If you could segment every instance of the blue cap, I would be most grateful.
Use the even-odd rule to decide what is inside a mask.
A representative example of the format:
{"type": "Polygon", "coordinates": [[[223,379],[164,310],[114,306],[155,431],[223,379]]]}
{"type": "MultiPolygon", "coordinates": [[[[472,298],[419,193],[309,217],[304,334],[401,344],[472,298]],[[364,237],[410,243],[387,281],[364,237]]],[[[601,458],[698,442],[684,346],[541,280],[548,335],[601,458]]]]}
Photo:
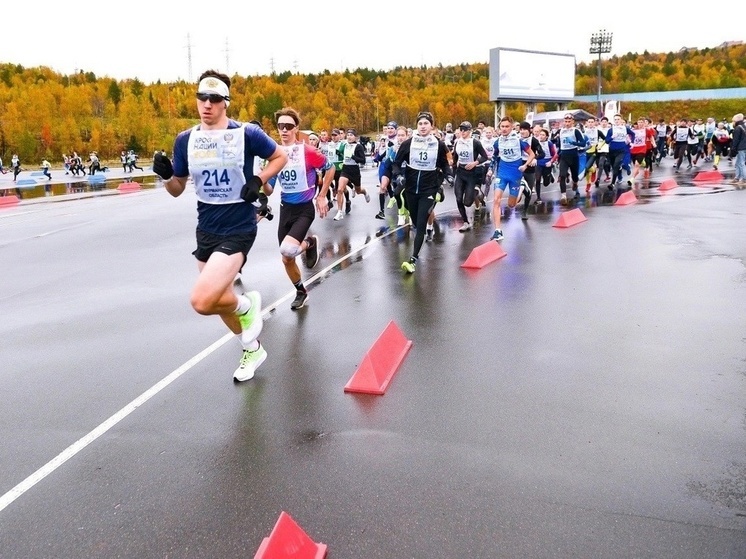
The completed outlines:
{"type": "Polygon", "coordinates": [[[389,127],[397,128],[398,126],[397,122],[393,121],[389,121],[386,126],[389,127]]]}

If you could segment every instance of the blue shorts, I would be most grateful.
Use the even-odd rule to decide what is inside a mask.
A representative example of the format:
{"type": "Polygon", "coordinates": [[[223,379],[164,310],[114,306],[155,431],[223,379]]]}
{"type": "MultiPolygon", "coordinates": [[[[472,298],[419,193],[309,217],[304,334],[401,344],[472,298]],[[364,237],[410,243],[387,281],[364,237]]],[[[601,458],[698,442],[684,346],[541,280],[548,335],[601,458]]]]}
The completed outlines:
{"type": "Polygon", "coordinates": [[[517,179],[509,178],[509,179],[497,177],[493,182],[493,186],[495,190],[499,189],[504,192],[507,187],[509,192],[509,196],[513,197],[517,197],[519,192],[520,184],[520,177],[516,178],[517,179]]]}
{"type": "Polygon", "coordinates": [[[392,161],[387,157],[381,161],[378,168],[379,183],[385,175],[390,179],[392,178],[392,161]]]}

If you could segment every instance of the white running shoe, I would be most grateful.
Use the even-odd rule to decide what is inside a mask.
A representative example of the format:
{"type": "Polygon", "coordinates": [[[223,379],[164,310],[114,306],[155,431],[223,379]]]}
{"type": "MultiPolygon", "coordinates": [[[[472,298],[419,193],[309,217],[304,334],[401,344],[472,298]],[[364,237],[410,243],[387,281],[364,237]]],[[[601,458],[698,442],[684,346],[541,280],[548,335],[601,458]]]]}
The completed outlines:
{"type": "Polygon", "coordinates": [[[353,198],[355,198],[357,194],[355,188],[352,188],[351,191],[350,197],[353,198]]]}
{"type": "Polygon", "coordinates": [[[238,367],[235,371],[233,377],[235,381],[241,382],[252,379],[254,377],[256,370],[267,358],[267,352],[260,343],[259,346],[255,351],[244,350],[238,367]]]}
{"type": "Polygon", "coordinates": [[[339,221],[343,219],[344,219],[345,215],[343,211],[339,210],[333,219],[335,221],[339,221]]]}
{"type": "Polygon", "coordinates": [[[366,202],[366,203],[370,203],[370,196],[366,191],[364,195],[366,202]]]}
{"type": "Polygon", "coordinates": [[[460,228],[459,227],[459,232],[464,232],[468,231],[472,229],[472,225],[468,222],[464,222],[460,228]]]}

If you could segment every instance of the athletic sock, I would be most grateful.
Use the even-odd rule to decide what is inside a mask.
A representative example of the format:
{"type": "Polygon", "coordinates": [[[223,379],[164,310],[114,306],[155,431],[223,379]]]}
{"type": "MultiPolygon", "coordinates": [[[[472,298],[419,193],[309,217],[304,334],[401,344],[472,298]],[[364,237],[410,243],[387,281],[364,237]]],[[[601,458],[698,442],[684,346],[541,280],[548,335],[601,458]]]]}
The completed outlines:
{"type": "Polygon", "coordinates": [[[299,282],[293,284],[297,291],[300,292],[306,293],[307,291],[303,284],[302,280],[297,281],[299,282]]]}
{"type": "Polygon", "coordinates": [[[244,295],[240,295],[236,298],[238,299],[238,304],[234,312],[238,315],[243,315],[250,311],[252,307],[252,304],[250,299],[244,295]]]}
{"type": "MultiPolygon", "coordinates": [[[[256,351],[259,347],[260,346],[259,341],[256,339],[248,343],[245,343],[241,342],[242,346],[244,350],[252,351],[256,351]]],[[[238,339],[241,340],[241,334],[237,334],[238,339]]]]}
{"type": "Polygon", "coordinates": [[[383,212],[384,212],[385,206],[385,200],[386,196],[385,194],[379,193],[379,199],[380,211],[383,212]]]}

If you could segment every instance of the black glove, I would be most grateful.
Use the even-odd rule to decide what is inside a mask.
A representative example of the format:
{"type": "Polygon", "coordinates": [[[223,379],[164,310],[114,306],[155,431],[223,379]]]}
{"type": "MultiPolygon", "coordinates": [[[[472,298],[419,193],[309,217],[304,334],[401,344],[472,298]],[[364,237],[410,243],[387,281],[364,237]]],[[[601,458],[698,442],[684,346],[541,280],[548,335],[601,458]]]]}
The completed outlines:
{"type": "Polygon", "coordinates": [[[435,197],[436,202],[443,202],[445,198],[445,193],[443,188],[441,184],[438,189],[436,193],[436,199],[435,197]]]}
{"type": "Polygon", "coordinates": [[[158,153],[153,156],[153,163],[152,167],[155,174],[156,174],[164,180],[169,180],[174,174],[172,162],[165,154],[158,153]]]}
{"type": "Polygon", "coordinates": [[[273,219],[272,208],[268,204],[268,196],[261,191],[258,196],[257,202],[259,205],[257,209],[257,214],[262,217],[270,221],[273,219]]]}
{"type": "Polygon", "coordinates": [[[249,203],[251,203],[259,207],[255,202],[259,199],[260,189],[263,183],[259,177],[255,176],[250,179],[247,182],[242,188],[240,196],[244,200],[249,203]]]}

